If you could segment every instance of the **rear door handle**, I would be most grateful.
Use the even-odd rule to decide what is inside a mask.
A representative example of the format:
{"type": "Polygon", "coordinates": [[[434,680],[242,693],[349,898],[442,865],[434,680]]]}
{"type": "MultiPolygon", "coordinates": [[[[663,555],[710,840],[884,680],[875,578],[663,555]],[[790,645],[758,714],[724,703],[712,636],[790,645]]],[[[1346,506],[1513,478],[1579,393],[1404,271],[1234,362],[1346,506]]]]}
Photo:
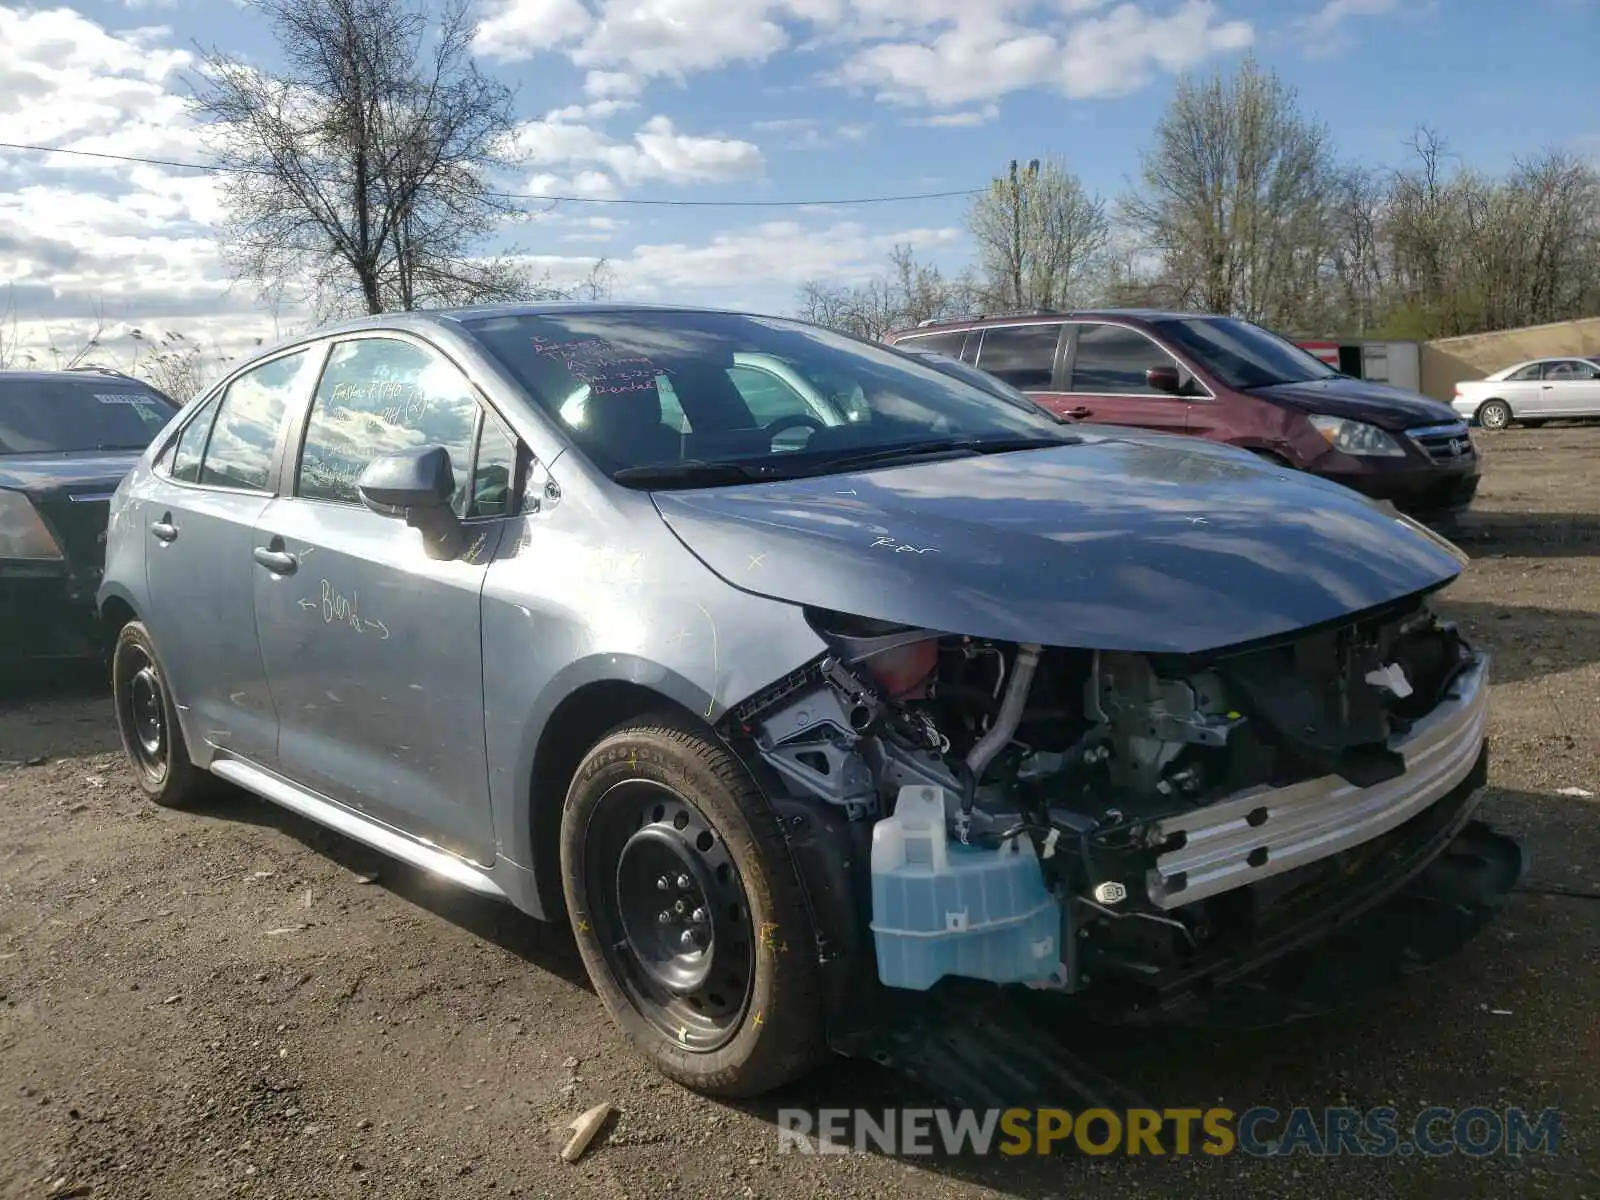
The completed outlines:
{"type": "Polygon", "coordinates": [[[176,539],[179,533],[179,529],[171,520],[170,514],[166,514],[161,520],[154,522],[150,525],[150,532],[158,540],[163,543],[171,543],[176,539]]]}
{"type": "Polygon", "coordinates": [[[1093,410],[1083,406],[1079,406],[1066,410],[1062,415],[1076,419],[1081,419],[1089,417],[1093,415],[1093,410]]]}
{"type": "Polygon", "coordinates": [[[258,546],[253,549],[253,556],[256,563],[277,575],[291,575],[298,569],[298,557],[285,551],[258,546]]]}

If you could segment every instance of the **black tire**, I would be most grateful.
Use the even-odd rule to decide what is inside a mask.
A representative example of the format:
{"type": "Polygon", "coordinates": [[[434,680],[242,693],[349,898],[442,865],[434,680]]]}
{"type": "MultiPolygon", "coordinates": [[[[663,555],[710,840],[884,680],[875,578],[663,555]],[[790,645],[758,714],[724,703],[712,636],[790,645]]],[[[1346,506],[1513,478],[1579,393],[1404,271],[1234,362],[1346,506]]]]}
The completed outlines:
{"type": "Polygon", "coordinates": [[[1503,430],[1511,424],[1513,417],[1512,409],[1504,400],[1492,399],[1483,403],[1477,411],[1476,418],[1481,428],[1495,430],[1503,430]]]}
{"type": "Polygon", "coordinates": [[[727,749],[673,714],[649,716],[612,731],[588,753],[569,787],[561,828],[561,862],[569,918],[589,976],[613,1020],[659,1072],[693,1090],[722,1097],[750,1097],[773,1090],[810,1070],[826,1054],[820,982],[807,906],[777,820],[743,764],[727,749]]]}
{"type": "Polygon", "coordinates": [[[125,754],[139,785],[156,804],[171,808],[185,808],[203,795],[212,777],[192,764],[174,704],[146,627],[137,620],[122,626],[112,649],[111,675],[116,719],[125,754]]]}

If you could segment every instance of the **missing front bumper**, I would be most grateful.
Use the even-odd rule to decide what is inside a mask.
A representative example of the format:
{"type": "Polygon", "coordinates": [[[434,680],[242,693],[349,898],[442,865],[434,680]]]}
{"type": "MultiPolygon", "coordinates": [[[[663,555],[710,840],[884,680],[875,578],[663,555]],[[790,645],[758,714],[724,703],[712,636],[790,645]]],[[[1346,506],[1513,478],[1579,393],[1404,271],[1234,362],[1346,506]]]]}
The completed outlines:
{"type": "Polygon", "coordinates": [[[1151,902],[1167,911],[1278,875],[1360,846],[1403,825],[1450,794],[1472,773],[1482,750],[1488,715],[1487,656],[1483,655],[1458,677],[1449,696],[1391,747],[1407,760],[1403,776],[1365,789],[1331,776],[1277,789],[1257,789],[1195,811],[1163,819],[1155,826],[1155,840],[1161,843],[1181,835],[1181,846],[1158,857],[1146,880],[1151,902]]]}

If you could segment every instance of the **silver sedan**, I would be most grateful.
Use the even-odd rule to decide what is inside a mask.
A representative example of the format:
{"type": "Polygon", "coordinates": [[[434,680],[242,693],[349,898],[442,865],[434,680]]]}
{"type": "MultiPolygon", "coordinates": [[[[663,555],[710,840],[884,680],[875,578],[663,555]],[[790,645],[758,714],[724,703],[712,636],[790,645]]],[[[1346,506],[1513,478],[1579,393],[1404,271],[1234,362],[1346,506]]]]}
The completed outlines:
{"type": "Polygon", "coordinates": [[[1584,357],[1573,356],[1532,360],[1511,366],[1480,380],[1458,382],[1451,405],[1457,413],[1488,429],[1503,429],[1514,421],[1534,427],[1549,419],[1600,417],[1600,356],[1584,357]]]}

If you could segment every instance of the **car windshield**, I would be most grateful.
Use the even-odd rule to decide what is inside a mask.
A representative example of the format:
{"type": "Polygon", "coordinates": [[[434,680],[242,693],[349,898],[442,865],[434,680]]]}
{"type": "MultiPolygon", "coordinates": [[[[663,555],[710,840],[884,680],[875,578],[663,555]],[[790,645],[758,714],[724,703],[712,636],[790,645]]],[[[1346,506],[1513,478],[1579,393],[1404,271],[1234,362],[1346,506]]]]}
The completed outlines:
{"type": "Polygon", "coordinates": [[[1229,386],[1240,390],[1281,384],[1309,382],[1337,377],[1340,373],[1303,348],[1257,325],[1232,318],[1185,318],[1154,321],[1154,328],[1229,386]]]}
{"type": "Polygon", "coordinates": [[[1075,439],[1048,415],[1030,404],[1018,405],[894,350],[792,320],[730,313],[671,310],[580,310],[569,312],[471,317],[464,324],[543,409],[568,429],[577,445],[600,466],[627,484],[670,486],[667,474],[681,475],[685,484],[824,473],[864,462],[941,453],[990,453],[1069,443],[1075,439]]]}
{"type": "Polygon", "coordinates": [[[63,453],[105,450],[144,450],[177,411],[176,406],[164,396],[137,381],[90,375],[82,378],[0,377],[0,454],[63,453]]]}

